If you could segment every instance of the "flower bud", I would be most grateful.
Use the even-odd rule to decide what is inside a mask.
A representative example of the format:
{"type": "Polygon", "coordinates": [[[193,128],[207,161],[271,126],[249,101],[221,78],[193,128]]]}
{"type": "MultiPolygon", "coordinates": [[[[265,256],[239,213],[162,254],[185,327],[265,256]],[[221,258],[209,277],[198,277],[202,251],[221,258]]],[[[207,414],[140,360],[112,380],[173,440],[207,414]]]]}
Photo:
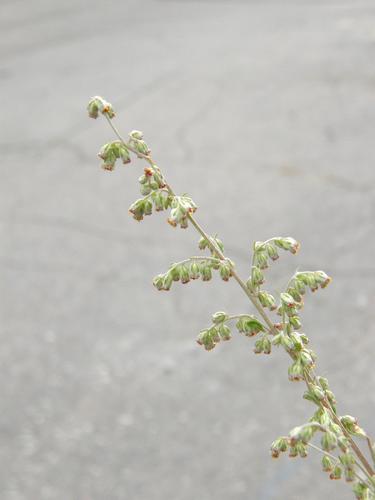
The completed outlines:
{"type": "Polygon", "coordinates": [[[265,331],[265,327],[263,326],[261,322],[251,315],[244,315],[239,318],[236,324],[237,329],[241,333],[245,333],[246,336],[253,336],[262,331],[265,331]]]}
{"type": "Polygon", "coordinates": [[[308,453],[307,451],[307,447],[303,442],[299,442],[296,444],[296,448],[298,455],[302,458],[303,458],[307,457],[308,453]]]}
{"type": "Polygon", "coordinates": [[[293,254],[296,254],[300,247],[300,244],[294,239],[290,237],[287,237],[283,238],[276,238],[273,240],[276,246],[285,250],[289,251],[293,254]]]}
{"type": "Polygon", "coordinates": [[[217,312],[212,315],[212,321],[214,324],[218,324],[222,323],[228,319],[228,317],[227,313],[223,312],[219,311],[221,312],[217,312]]]}
{"type": "Polygon", "coordinates": [[[211,326],[208,331],[210,336],[211,336],[212,340],[216,343],[220,342],[220,336],[217,328],[215,327],[217,326],[211,326]]]}
{"type": "Polygon", "coordinates": [[[277,250],[273,244],[269,243],[268,242],[265,246],[266,251],[269,257],[274,261],[278,259],[279,257],[277,250]]]}
{"type": "Polygon", "coordinates": [[[153,193],[152,197],[154,204],[155,210],[158,211],[158,212],[163,210],[164,209],[163,196],[161,192],[156,192],[154,193],[153,193]]]}
{"type": "Polygon", "coordinates": [[[289,452],[289,456],[290,458],[294,458],[298,456],[298,450],[296,446],[291,446],[289,452]]]}
{"type": "Polygon", "coordinates": [[[198,336],[197,341],[198,345],[203,345],[206,351],[207,350],[208,351],[213,349],[216,345],[213,339],[209,329],[203,329],[198,336]]]}
{"type": "Polygon", "coordinates": [[[223,341],[227,341],[231,339],[231,332],[229,327],[223,323],[219,326],[218,330],[220,336],[223,341]]]}
{"type": "Polygon", "coordinates": [[[146,196],[151,193],[152,190],[149,183],[145,183],[147,184],[142,184],[140,188],[140,191],[143,196],[146,196]]]}
{"type": "Polygon", "coordinates": [[[363,483],[359,481],[355,483],[353,487],[353,491],[357,500],[372,500],[370,496],[368,487],[363,483]]]}
{"type": "Polygon", "coordinates": [[[340,436],[338,436],[338,445],[341,451],[345,453],[349,450],[349,446],[350,446],[348,439],[342,435],[340,436]]]}
{"type": "Polygon", "coordinates": [[[264,308],[268,308],[271,312],[272,311],[276,309],[276,305],[274,297],[270,294],[264,291],[260,291],[259,293],[258,291],[258,298],[261,304],[264,308]]]}
{"type": "Polygon", "coordinates": [[[163,289],[167,291],[170,290],[173,281],[172,277],[170,273],[166,273],[164,276],[163,283],[163,289]]]}
{"type": "Polygon", "coordinates": [[[324,472],[331,472],[333,469],[333,462],[329,456],[325,455],[324,455],[322,459],[322,468],[324,472]]]}
{"type": "Polygon", "coordinates": [[[144,203],[144,214],[147,215],[151,215],[152,213],[153,206],[152,203],[148,198],[144,203]]]}
{"type": "Polygon", "coordinates": [[[230,280],[229,279],[232,275],[232,269],[230,265],[227,261],[220,261],[219,264],[219,270],[222,280],[226,281],[230,280]]]}
{"type": "Polygon", "coordinates": [[[162,290],[163,290],[163,285],[164,275],[161,274],[157,276],[153,279],[153,284],[159,291],[162,290]]]}
{"type": "Polygon", "coordinates": [[[344,468],[345,481],[348,482],[352,482],[354,481],[356,476],[355,477],[355,472],[354,468],[350,467],[346,467],[348,468],[344,468]]]}
{"type": "Polygon", "coordinates": [[[95,119],[98,117],[98,113],[106,114],[111,120],[115,115],[111,104],[103,99],[103,98],[99,96],[94,96],[89,102],[87,107],[88,113],[90,117],[95,119]]]}
{"type": "Polygon", "coordinates": [[[207,248],[208,246],[208,242],[206,238],[205,237],[201,237],[198,244],[199,249],[203,250],[207,248]]]}
{"type": "Polygon", "coordinates": [[[212,277],[212,273],[211,268],[210,266],[204,263],[202,263],[201,271],[201,275],[202,281],[210,281],[212,277]]]}
{"type": "Polygon", "coordinates": [[[180,228],[184,229],[188,228],[188,221],[187,217],[183,217],[180,222],[180,228]]]}
{"type": "Polygon", "coordinates": [[[181,265],[180,276],[181,282],[184,284],[188,283],[190,280],[189,271],[187,266],[183,265],[182,267],[181,265]]]}
{"type": "Polygon", "coordinates": [[[268,268],[268,261],[267,256],[264,252],[260,251],[256,251],[254,255],[254,264],[258,267],[263,270],[268,268]]]}
{"type": "Polygon", "coordinates": [[[296,315],[294,316],[289,316],[289,322],[292,326],[293,328],[298,330],[299,329],[301,328],[302,324],[299,317],[296,315]]]}
{"type": "Polygon", "coordinates": [[[306,349],[303,349],[299,354],[299,358],[301,362],[301,364],[305,367],[310,367],[314,365],[314,359],[313,359],[311,351],[306,349]]]}
{"type": "Polygon", "coordinates": [[[325,288],[331,281],[332,280],[325,272],[321,271],[316,271],[315,274],[316,282],[320,284],[321,288],[325,288]]]}
{"type": "Polygon", "coordinates": [[[135,220],[139,221],[143,220],[144,212],[145,211],[144,200],[142,199],[138,199],[129,207],[129,211],[133,216],[135,220]]]}
{"type": "Polygon", "coordinates": [[[288,376],[290,381],[300,381],[304,379],[304,370],[302,365],[298,360],[292,364],[288,369],[288,376]]]}
{"type": "Polygon", "coordinates": [[[200,269],[198,263],[193,261],[190,266],[190,278],[194,280],[199,278],[200,276],[200,269]]]}
{"type": "Polygon", "coordinates": [[[288,439],[284,437],[281,437],[277,439],[271,444],[271,453],[273,458],[278,458],[281,451],[281,453],[287,451],[288,447],[288,439]]]}
{"type": "Polygon", "coordinates": [[[134,130],[128,134],[133,139],[138,140],[142,140],[143,138],[143,132],[135,130],[134,130]]]}
{"type": "Polygon", "coordinates": [[[341,478],[342,474],[342,468],[338,465],[336,465],[330,475],[330,479],[334,480],[338,480],[341,478]]]}
{"type": "Polygon", "coordinates": [[[263,336],[255,342],[254,351],[255,354],[261,354],[259,353],[270,354],[271,352],[271,342],[268,336],[263,336]]]}
{"type": "Polygon", "coordinates": [[[318,376],[317,379],[319,383],[323,390],[328,390],[329,388],[328,379],[324,377],[320,376],[318,376]]]}
{"type": "Polygon", "coordinates": [[[179,265],[175,264],[170,268],[169,272],[172,278],[172,280],[176,282],[180,280],[181,275],[180,274],[181,268],[179,265]]]}
{"type": "Polygon", "coordinates": [[[281,293],[280,296],[281,301],[282,305],[289,309],[294,308],[295,308],[296,304],[295,300],[293,298],[290,294],[286,293],[281,293]]]}
{"type": "Polygon", "coordinates": [[[331,451],[336,448],[337,444],[337,440],[336,435],[332,432],[328,430],[322,435],[321,441],[321,445],[323,449],[323,450],[328,452],[331,451]]]}
{"type": "Polygon", "coordinates": [[[249,287],[250,284],[250,290],[251,288],[259,286],[264,283],[264,278],[263,274],[260,269],[256,266],[252,266],[251,278],[250,278],[247,283],[249,287]]]}

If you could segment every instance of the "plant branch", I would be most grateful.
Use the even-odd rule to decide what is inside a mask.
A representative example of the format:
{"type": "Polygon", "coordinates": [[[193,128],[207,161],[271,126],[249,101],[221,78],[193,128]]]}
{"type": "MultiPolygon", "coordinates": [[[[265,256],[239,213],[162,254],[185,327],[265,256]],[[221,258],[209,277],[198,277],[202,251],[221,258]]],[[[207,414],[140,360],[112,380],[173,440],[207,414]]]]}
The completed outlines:
{"type": "MultiPolygon", "coordinates": [[[[368,461],[341,422],[335,413],[326,396],[320,403],[322,407],[328,410],[334,422],[338,425],[349,442],[352,449],[357,456],[362,465],[365,470],[361,469],[370,479],[375,473],[373,469],[368,461]]],[[[265,312],[256,295],[248,288],[235,269],[233,264],[231,264],[233,278],[238,283],[268,327],[270,332],[274,335],[279,333],[274,324],[265,312]]],[[[209,247],[221,260],[225,260],[231,262],[225,255],[213,239],[209,236],[191,213],[187,213],[187,217],[199,234],[206,240],[209,247]]],[[[156,168],[160,171],[150,154],[144,154],[140,153],[127,142],[123,138],[109,117],[104,112],[104,115],[115,134],[118,138],[128,149],[139,157],[147,161],[152,167],[156,168]]],[[[309,389],[310,384],[320,385],[316,375],[312,372],[307,372],[304,378],[306,384],[309,389]]],[[[165,187],[171,196],[176,196],[169,184],[165,183],[165,187]]],[[[294,359],[293,353],[286,349],[289,355],[294,359]]],[[[318,447],[310,444],[310,446],[321,451],[318,447]]],[[[370,446],[372,457],[374,459],[374,453],[370,446]]]]}

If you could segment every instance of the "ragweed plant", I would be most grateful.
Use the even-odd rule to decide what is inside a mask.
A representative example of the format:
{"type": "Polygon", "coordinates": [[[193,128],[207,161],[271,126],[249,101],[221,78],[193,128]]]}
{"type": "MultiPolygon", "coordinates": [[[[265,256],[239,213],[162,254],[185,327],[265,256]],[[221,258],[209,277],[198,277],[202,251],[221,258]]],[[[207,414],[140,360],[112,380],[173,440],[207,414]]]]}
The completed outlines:
{"type": "Polygon", "coordinates": [[[167,221],[173,227],[188,228],[190,224],[200,235],[198,248],[207,253],[202,256],[193,256],[171,265],[167,271],[156,276],[152,282],[159,291],[168,291],[175,282],[187,283],[191,280],[209,281],[216,271],[224,281],[235,280],[246,295],[254,308],[255,313],[231,314],[220,311],[213,314],[209,325],[200,331],[196,342],[209,352],[221,342],[230,340],[234,331],[255,339],[253,351],[257,354],[270,354],[274,347],[284,350],[290,358],[291,363],[288,369],[288,379],[293,382],[302,382],[307,386],[303,397],[313,404],[313,414],[308,421],[292,429],[289,434],[278,438],[271,445],[271,455],[275,458],[286,452],[292,457],[306,457],[310,448],[322,453],[322,469],[334,480],[343,478],[351,485],[356,499],[375,499],[375,447],[373,441],[359,425],[355,416],[338,414],[336,399],[327,379],[315,373],[316,356],[309,344],[309,338],[302,332],[301,313],[306,293],[324,289],[332,280],[323,270],[296,272],[289,281],[284,291],[276,298],[264,289],[265,272],[271,263],[277,260],[282,252],[296,254],[300,244],[292,237],[276,237],[254,243],[249,279],[244,280],[238,275],[234,262],[226,256],[223,243],[218,237],[207,234],[195,218],[197,206],[188,195],[176,195],[153,158],[141,131],[132,130],[126,140],[122,137],[113,123],[115,114],[111,104],[98,96],[91,99],[88,105],[89,116],[95,118],[103,114],[118,139],[103,146],[99,153],[103,169],[111,171],[118,160],[126,164],[130,163],[132,154],[147,164],[139,178],[141,197],[130,206],[129,211],[135,220],[140,221],[155,211],[164,211],[168,213],[167,221]],[[355,441],[358,437],[368,446],[366,454],[355,441]]]}

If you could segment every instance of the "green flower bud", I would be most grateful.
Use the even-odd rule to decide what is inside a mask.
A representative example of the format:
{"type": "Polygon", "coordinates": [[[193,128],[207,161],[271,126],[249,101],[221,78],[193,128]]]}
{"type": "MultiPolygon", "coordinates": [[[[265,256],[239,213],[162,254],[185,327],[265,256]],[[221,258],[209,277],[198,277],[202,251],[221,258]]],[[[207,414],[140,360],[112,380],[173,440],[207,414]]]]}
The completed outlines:
{"type": "Polygon", "coordinates": [[[322,459],[322,468],[324,472],[331,472],[333,469],[333,462],[329,456],[325,455],[324,455],[322,459]]]}
{"type": "Polygon", "coordinates": [[[229,279],[232,275],[232,269],[230,265],[227,261],[220,261],[219,264],[220,273],[220,277],[225,281],[228,281],[229,279]]]}
{"type": "Polygon", "coordinates": [[[183,265],[182,267],[181,265],[180,276],[181,282],[184,284],[188,283],[190,280],[189,270],[187,266],[183,265]]]}
{"type": "Polygon", "coordinates": [[[139,221],[143,220],[143,218],[145,210],[144,200],[142,199],[138,199],[129,207],[129,211],[133,216],[135,220],[139,221]]]}
{"type": "Polygon", "coordinates": [[[170,268],[169,272],[172,278],[172,280],[176,282],[180,280],[181,276],[180,272],[181,268],[179,265],[175,264],[170,268]]]}
{"type": "Polygon", "coordinates": [[[332,432],[328,430],[322,435],[321,441],[321,445],[323,449],[323,450],[328,452],[331,451],[336,448],[337,444],[337,439],[336,435],[332,432]]]}
{"type": "Polygon", "coordinates": [[[144,203],[144,214],[147,215],[151,215],[152,213],[153,207],[152,203],[148,198],[144,203]]]}
{"type": "Polygon", "coordinates": [[[284,307],[291,309],[296,307],[296,302],[290,294],[286,293],[281,293],[280,296],[281,302],[284,307]]]}
{"type": "Polygon", "coordinates": [[[229,327],[223,323],[219,326],[218,330],[220,336],[223,341],[227,341],[231,339],[231,332],[229,327]]]}
{"type": "Polygon", "coordinates": [[[140,191],[143,196],[146,196],[151,193],[152,190],[149,184],[150,183],[145,183],[147,184],[142,184],[140,188],[140,191]]]}
{"type": "Polygon", "coordinates": [[[193,261],[190,266],[190,278],[194,280],[199,278],[200,276],[200,269],[198,263],[193,261]]]}
{"type": "Polygon", "coordinates": [[[267,335],[262,337],[255,342],[254,351],[255,354],[261,354],[259,353],[270,354],[271,352],[271,347],[272,345],[270,340],[267,335]]]}
{"type": "Polygon", "coordinates": [[[317,401],[323,401],[325,396],[323,391],[319,386],[315,385],[311,385],[309,389],[309,391],[314,397],[317,401]]]}
{"type": "Polygon", "coordinates": [[[208,246],[208,242],[206,238],[202,237],[201,237],[198,244],[199,249],[203,250],[207,248],[208,246]]]}
{"type": "Polygon", "coordinates": [[[154,203],[155,210],[157,211],[161,211],[164,209],[163,196],[161,192],[156,192],[152,194],[152,199],[154,203]]]}
{"type": "Polygon", "coordinates": [[[273,244],[269,243],[268,242],[265,246],[266,251],[269,257],[274,261],[278,259],[279,257],[277,250],[273,244]]]}
{"type": "Polygon", "coordinates": [[[314,362],[313,358],[310,351],[306,349],[303,349],[299,354],[299,358],[300,360],[302,365],[305,366],[309,367],[313,366],[314,362]]]}
{"type": "Polygon", "coordinates": [[[340,454],[339,459],[343,466],[348,467],[353,467],[355,464],[356,463],[354,455],[351,453],[345,453],[341,455],[340,454]]]}
{"type": "Polygon", "coordinates": [[[258,251],[254,253],[254,264],[262,270],[268,268],[268,261],[267,256],[264,252],[258,251]]]}
{"type": "Polygon", "coordinates": [[[205,329],[200,332],[200,333],[197,338],[197,342],[199,345],[203,345],[206,351],[207,350],[208,351],[213,349],[216,345],[212,337],[211,333],[209,329],[205,329]]]}
{"type": "Polygon", "coordinates": [[[172,279],[171,273],[167,273],[164,275],[163,284],[163,289],[167,291],[170,290],[171,286],[173,282],[173,277],[172,279]]]}
{"type": "Polygon", "coordinates": [[[320,284],[321,288],[325,288],[331,281],[332,280],[325,272],[321,271],[317,271],[316,270],[315,275],[316,282],[320,284]]]}
{"type": "Polygon", "coordinates": [[[201,271],[201,275],[202,281],[210,281],[212,278],[212,274],[211,267],[208,265],[204,263],[202,263],[201,271]]]}
{"type": "Polygon", "coordinates": [[[306,426],[295,427],[290,433],[290,442],[293,446],[298,442],[302,442],[303,444],[307,444],[312,438],[314,434],[314,430],[313,425],[304,425],[306,426]]]}
{"type": "Polygon", "coordinates": [[[298,456],[298,450],[296,446],[292,446],[290,447],[289,456],[290,458],[294,458],[298,456]]]}
{"type": "Polygon", "coordinates": [[[247,282],[251,290],[254,286],[255,287],[259,286],[264,283],[264,278],[263,274],[260,269],[256,266],[252,266],[251,278],[247,282]]]}
{"type": "Polygon", "coordinates": [[[306,289],[305,285],[301,279],[300,281],[297,277],[294,281],[294,287],[298,294],[303,295],[305,294],[306,289]]]}
{"type": "Polygon", "coordinates": [[[211,336],[212,340],[216,343],[220,342],[220,336],[217,328],[215,327],[217,326],[211,326],[208,331],[210,336],[211,336]]]}
{"type": "Polygon", "coordinates": [[[320,376],[318,376],[317,379],[319,383],[323,390],[328,390],[329,388],[329,386],[327,378],[320,376]]]}
{"type": "Polygon", "coordinates": [[[209,261],[210,264],[214,270],[219,270],[221,267],[222,263],[223,262],[218,259],[214,259],[209,261]]]}
{"type": "Polygon", "coordinates": [[[265,327],[263,326],[261,322],[251,315],[244,315],[239,318],[236,324],[237,329],[241,333],[245,333],[246,336],[253,336],[262,331],[265,331],[265,327]]]}
{"type": "Polygon", "coordinates": [[[331,405],[335,405],[336,404],[336,400],[333,392],[329,390],[326,390],[325,393],[327,398],[331,404],[331,405]]]}
{"type": "Polygon", "coordinates": [[[297,289],[293,287],[289,287],[287,290],[287,293],[297,302],[303,304],[303,301],[302,296],[298,291],[297,289]]]}
{"type": "Polygon", "coordinates": [[[222,323],[227,320],[229,316],[228,317],[227,313],[223,312],[219,311],[221,312],[217,312],[212,315],[212,321],[214,324],[218,324],[222,323]]]}
{"type": "Polygon", "coordinates": [[[338,465],[336,465],[330,475],[330,479],[334,480],[338,480],[341,478],[342,474],[342,468],[338,465]]]}
{"type": "Polygon", "coordinates": [[[135,130],[134,130],[128,134],[133,139],[138,140],[142,140],[143,138],[143,132],[135,130]]]}
{"type": "Polygon", "coordinates": [[[298,455],[302,458],[303,458],[307,457],[308,453],[307,451],[307,447],[303,442],[299,442],[296,444],[296,448],[298,455]]]}
{"type": "Polygon", "coordinates": [[[369,490],[365,483],[360,482],[356,482],[353,487],[353,491],[355,495],[357,500],[372,500],[370,496],[369,495],[369,490]]]}
{"type": "Polygon", "coordinates": [[[278,458],[280,454],[281,453],[287,451],[288,447],[288,439],[284,437],[281,437],[277,439],[271,444],[271,453],[273,458],[278,458]]]}
{"type": "Polygon", "coordinates": [[[185,217],[181,219],[180,224],[180,228],[184,229],[188,228],[188,221],[187,217],[185,217]]]}
{"type": "Polygon", "coordinates": [[[161,275],[157,275],[153,280],[153,284],[159,291],[164,289],[163,288],[164,275],[160,274],[161,275]]]}
{"type": "Polygon", "coordinates": [[[298,360],[292,364],[288,369],[288,376],[290,381],[300,381],[304,379],[304,370],[302,365],[298,360]]]}
{"type": "Polygon", "coordinates": [[[348,482],[352,482],[355,480],[355,476],[356,477],[354,468],[348,467],[349,468],[344,468],[345,481],[348,482]]]}
{"type": "Polygon", "coordinates": [[[264,308],[267,308],[272,311],[276,309],[276,305],[274,297],[270,294],[264,291],[260,291],[259,293],[258,291],[258,298],[261,304],[264,308]]]}
{"type": "Polygon", "coordinates": [[[87,107],[88,113],[90,117],[96,119],[98,116],[99,112],[104,115],[105,113],[111,120],[115,115],[112,106],[109,102],[105,101],[102,97],[98,96],[94,96],[96,97],[91,98],[87,107]]]}
{"type": "Polygon", "coordinates": [[[353,434],[355,433],[358,426],[356,418],[349,415],[345,415],[340,417],[340,420],[343,425],[347,431],[353,434]]]}
{"type": "Polygon", "coordinates": [[[293,254],[296,254],[300,247],[300,244],[294,239],[290,237],[287,237],[283,238],[276,238],[273,240],[276,246],[285,250],[289,251],[293,254]]]}
{"type": "Polygon", "coordinates": [[[163,197],[164,210],[165,209],[171,208],[173,197],[169,195],[165,197],[163,197]]]}

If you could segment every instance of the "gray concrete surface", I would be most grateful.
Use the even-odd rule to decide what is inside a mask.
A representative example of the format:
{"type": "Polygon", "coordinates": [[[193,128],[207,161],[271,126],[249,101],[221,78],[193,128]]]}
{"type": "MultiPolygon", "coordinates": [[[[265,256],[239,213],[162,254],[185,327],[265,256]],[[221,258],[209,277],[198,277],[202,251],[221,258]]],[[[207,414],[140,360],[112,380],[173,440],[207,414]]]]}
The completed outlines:
{"type": "Polygon", "coordinates": [[[319,356],[318,372],[328,376],[340,402],[340,412],[356,414],[364,427],[374,430],[374,296],[375,286],[374,241],[375,9],[372,1],[253,1],[195,0],[101,1],[2,0],[0,7],[1,157],[1,325],[0,500],[304,500],[353,498],[346,484],[331,483],[320,471],[319,458],[271,461],[268,450],[271,440],[308,418],[314,408],[300,398],[304,388],[287,382],[287,360],[280,351],[265,359],[252,355],[252,342],[239,337],[208,354],[195,345],[195,337],[215,310],[246,311],[248,303],[233,283],[194,283],[162,295],[151,287],[151,278],[174,261],[195,253],[197,237],[193,231],[172,230],[161,215],[137,224],[127,214],[128,205],[138,196],[136,180],[143,166],[138,162],[109,174],[99,169],[96,151],[113,136],[103,120],[88,120],[84,110],[89,97],[98,93],[112,101],[118,112],[117,126],[125,133],[135,128],[143,130],[158,162],[177,191],[190,193],[199,206],[198,217],[211,233],[218,232],[244,277],[249,271],[250,242],[279,234],[296,236],[304,245],[296,258],[285,256],[269,273],[271,289],[280,291],[294,269],[324,269],[335,278],[330,288],[308,299],[304,315],[305,327],[319,356]]]}

